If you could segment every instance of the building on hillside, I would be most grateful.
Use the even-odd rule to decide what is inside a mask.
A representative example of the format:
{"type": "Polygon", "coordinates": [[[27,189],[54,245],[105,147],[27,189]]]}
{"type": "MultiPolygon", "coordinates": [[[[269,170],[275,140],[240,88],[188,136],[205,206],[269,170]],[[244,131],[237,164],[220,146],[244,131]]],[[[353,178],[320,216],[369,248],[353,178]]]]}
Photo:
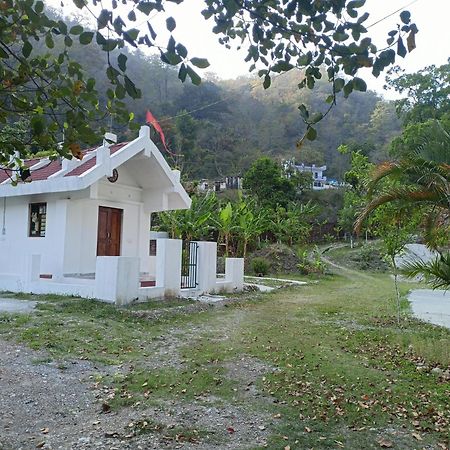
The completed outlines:
{"type": "Polygon", "coordinates": [[[312,190],[322,190],[328,188],[326,175],[325,177],[323,174],[327,169],[326,165],[320,166],[316,166],[313,164],[309,166],[302,163],[303,164],[294,164],[294,168],[298,171],[304,173],[311,173],[313,179],[312,190]]]}
{"type": "Polygon", "coordinates": [[[243,180],[244,179],[240,176],[227,176],[226,178],[225,176],[226,189],[242,190],[243,180]]]}
{"type": "Polygon", "coordinates": [[[228,176],[223,180],[212,180],[202,179],[198,184],[197,191],[203,193],[210,192],[215,192],[217,193],[232,189],[241,190],[242,188],[242,177],[238,176],[228,176]]]}

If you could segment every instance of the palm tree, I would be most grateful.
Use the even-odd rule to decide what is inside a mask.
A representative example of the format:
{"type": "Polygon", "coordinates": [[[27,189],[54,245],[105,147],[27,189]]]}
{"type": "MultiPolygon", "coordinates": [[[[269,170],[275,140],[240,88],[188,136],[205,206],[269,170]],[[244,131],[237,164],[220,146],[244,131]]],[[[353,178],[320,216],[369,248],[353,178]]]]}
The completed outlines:
{"type": "Polygon", "coordinates": [[[374,197],[363,209],[356,220],[355,229],[358,233],[364,221],[373,211],[382,205],[394,202],[422,207],[424,212],[424,239],[427,246],[438,252],[438,256],[430,262],[418,261],[405,266],[405,272],[410,276],[422,273],[429,278],[433,286],[444,287],[450,287],[450,255],[448,249],[450,230],[450,135],[437,120],[434,125],[423,138],[415,150],[397,161],[388,162],[378,165],[374,172],[368,186],[369,195],[373,195],[384,179],[397,180],[396,184],[391,184],[383,191],[374,197]]]}

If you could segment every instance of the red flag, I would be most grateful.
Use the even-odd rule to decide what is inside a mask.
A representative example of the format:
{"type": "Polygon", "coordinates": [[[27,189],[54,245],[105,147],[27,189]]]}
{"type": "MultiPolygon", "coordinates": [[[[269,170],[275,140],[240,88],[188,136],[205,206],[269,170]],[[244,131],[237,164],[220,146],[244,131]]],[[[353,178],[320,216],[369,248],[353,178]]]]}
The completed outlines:
{"type": "Polygon", "coordinates": [[[146,115],[146,122],[147,124],[151,124],[154,128],[159,134],[162,142],[166,150],[169,152],[169,151],[167,147],[165,137],[162,129],[160,125],[156,119],[153,115],[149,110],[147,110],[146,115]]]}

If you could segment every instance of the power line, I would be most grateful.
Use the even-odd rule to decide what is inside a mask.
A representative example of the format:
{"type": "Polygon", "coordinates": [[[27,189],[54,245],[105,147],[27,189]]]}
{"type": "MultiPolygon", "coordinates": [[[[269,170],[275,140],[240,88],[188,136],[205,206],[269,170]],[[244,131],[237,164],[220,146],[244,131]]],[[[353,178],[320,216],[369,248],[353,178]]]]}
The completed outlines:
{"type": "MultiPolygon", "coordinates": [[[[188,111],[168,117],[161,119],[160,122],[163,122],[171,120],[175,118],[186,116],[192,113],[200,111],[215,105],[226,101],[238,94],[238,92],[233,92],[233,93],[221,99],[193,110],[188,111]]],[[[252,86],[250,90],[251,91],[263,85],[263,81],[260,81],[252,86]]],[[[272,77],[272,79],[276,79],[288,73],[289,72],[284,72],[272,77]]]]}
{"type": "MultiPolygon", "coordinates": [[[[190,111],[188,111],[169,117],[162,119],[161,122],[165,122],[171,120],[175,118],[186,116],[191,114],[208,108],[229,100],[232,97],[238,93],[234,93],[222,99],[203,106],[190,111]]],[[[380,23],[394,15],[399,12],[418,2],[420,0],[414,0],[409,3],[398,9],[392,12],[366,27],[368,29],[380,23]]],[[[260,86],[263,85],[263,82],[260,82],[252,86],[251,91],[260,86]]],[[[272,78],[275,79],[280,76],[284,75],[289,72],[284,72],[272,78]]]]}
{"type": "Polygon", "coordinates": [[[407,4],[393,12],[389,14],[375,22],[366,27],[368,29],[376,25],[389,18],[395,14],[414,4],[420,0],[413,0],[413,1],[407,4]]]}

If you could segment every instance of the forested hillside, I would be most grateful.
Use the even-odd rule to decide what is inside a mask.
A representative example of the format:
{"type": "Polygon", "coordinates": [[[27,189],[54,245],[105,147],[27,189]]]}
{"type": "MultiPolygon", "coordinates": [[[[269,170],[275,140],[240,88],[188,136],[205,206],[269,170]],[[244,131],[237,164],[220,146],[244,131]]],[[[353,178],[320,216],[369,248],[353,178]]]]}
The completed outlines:
{"type": "MultiPolygon", "coordinates": [[[[243,173],[258,156],[267,155],[277,158],[294,158],[299,162],[321,164],[325,163],[328,167],[327,176],[341,179],[349,164],[348,155],[341,155],[336,149],[342,144],[357,145],[376,162],[384,157],[388,143],[392,138],[400,133],[400,126],[393,104],[384,101],[373,92],[354,92],[348,99],[338,98],[338,104],[326,118],[317,125],[318,139],[312,142],[306,140],[299,149],[296,144],[305,130],[297,108],[300,103],[305,103],[314,111],[325,111],[328,106],[323,100],[329,95],[329,87],[326,81],[319,80],[314,90],[298,90],[297,85],[302,78],[299,72],[291,71],[274,79],[271,88],[264,90],[258,78],[245,77],[226,81],[220,80],[213,74],[207,75],[200,86],[194,86],[189,82],[181,83],[177,76],[177,69],[161,63],[159,56],[150,56],[121,49],[128,57],[127,65],[130,76],[142,92],[142,98],[137,100],[125,99],[129,110],[134,113],[138,123],[144,124],[146,108],[150,110],[160,122],[165,133],[171,150],[177,157],[170,156],[173,165],[180,166],[185,177],[191,179],[206,177],[212,178],[243,173]]],[[[84,66],[95,80],[98,92],[106,92],[109,82],[105,75],[106,62],[104,52],[93,46],[82,46],[75,41],[69,50],[70,54],[84,66]]],[[[104,119],[122,139],[132,137],[132,132],[119,127],[110,117],[104,119]]],[[[62,42],[56,42],[55,51],[62,48],[62,42]]]]}

